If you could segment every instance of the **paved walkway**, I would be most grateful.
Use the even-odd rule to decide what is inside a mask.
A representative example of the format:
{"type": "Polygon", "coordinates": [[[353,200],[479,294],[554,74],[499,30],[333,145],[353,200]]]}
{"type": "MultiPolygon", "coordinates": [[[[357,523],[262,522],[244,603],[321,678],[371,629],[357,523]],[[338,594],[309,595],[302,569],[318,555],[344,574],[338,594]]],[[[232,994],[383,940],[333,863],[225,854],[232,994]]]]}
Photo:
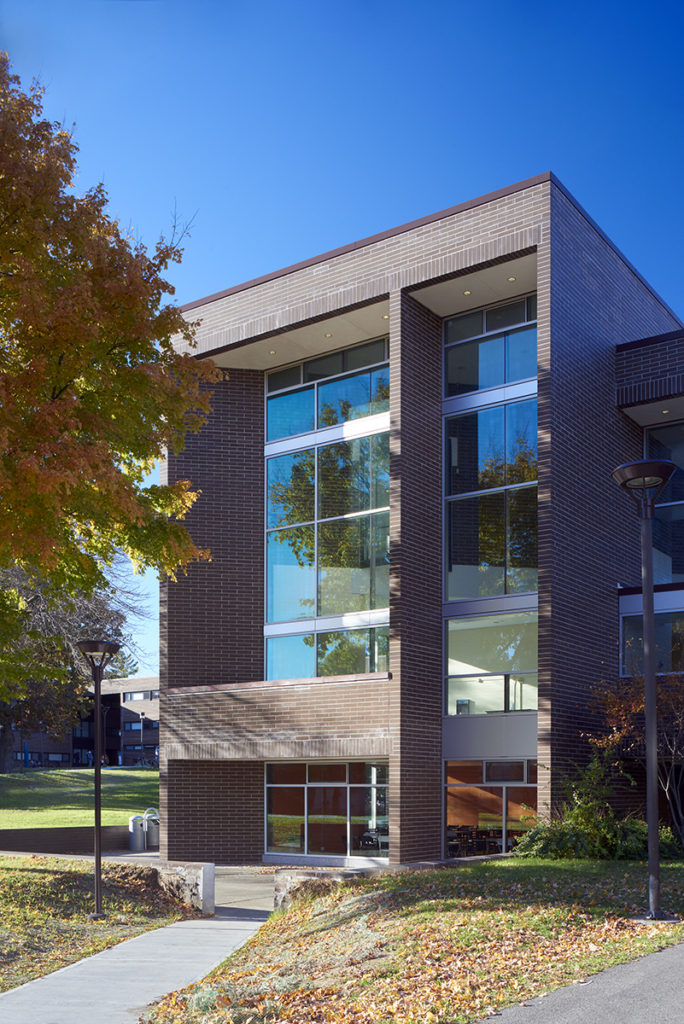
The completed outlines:
{"type": "Polygon", "coordinates": [[[520,1005],[509,1008],[486,1020],[498,1024],[681,1024],[684,1020],[684,999],[682,985],[684,977],[684,945],[678,945],[607,970],[588,978],[586,982],[570,985],[520,1005]]]}
{"type": "Polygon", "coordinates": [[[0,1021],[9,1024],[75,1024],[92,1021],[102,1024],[134,1024],[151,1003],[167,993],[199,980],[248,939],[266,919],[273,907],[273,880],[271,874],[260,874],[243,869],[216,867],[216,917],[188,920],[135,937],[105,951],[6,993],[0,995],[0,1021]]]}

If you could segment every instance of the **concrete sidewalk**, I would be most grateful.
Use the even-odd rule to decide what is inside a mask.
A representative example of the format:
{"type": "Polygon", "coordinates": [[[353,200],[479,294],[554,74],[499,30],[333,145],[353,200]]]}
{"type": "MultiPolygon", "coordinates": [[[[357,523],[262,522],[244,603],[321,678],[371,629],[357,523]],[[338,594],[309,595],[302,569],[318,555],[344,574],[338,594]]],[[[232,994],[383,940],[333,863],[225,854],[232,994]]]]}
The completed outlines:
{"type": "Polygon", "coordinates": [[[216,917],[188,920],[141,935],[42,978],[0,995],[0,1021],[16,1024],[73,1024],[80,1021],[95,1021],[99,1024],[134,1024],[150,1004],[167,993],[199,980],[248,939],[268,917],[273,907],[273,879],[271,874],[262,874],[246,869],[218,867],[216,871],[216,917]]]}
{"type": "Polygon", "coordinates": [[[684,978],[684,945],[678,945],[643,957],[637,960],[611,968],[587,978],[586,982],[570,985],[520,1005],[512,1007],[485,1019],[496,1024],[608,1024],[680,1024],[684,1021],[684,1000],[682,982],[684,978]]]}

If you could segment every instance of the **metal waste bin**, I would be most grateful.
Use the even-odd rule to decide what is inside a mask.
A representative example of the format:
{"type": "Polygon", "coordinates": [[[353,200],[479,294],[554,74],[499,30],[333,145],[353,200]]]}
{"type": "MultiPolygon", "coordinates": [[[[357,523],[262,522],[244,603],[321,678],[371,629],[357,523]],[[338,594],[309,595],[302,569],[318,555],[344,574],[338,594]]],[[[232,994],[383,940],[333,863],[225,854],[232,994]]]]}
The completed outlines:
{"type": "Polygon", "coordinates": [[[146,810],[143,817],[143,825],[145,833],[145,846],[147,849],[159,846],[159,813],[156,808],[152,807],[146,810]]]}
{"type": "Polygon", "coordinates": [[[142,852],[145,848],[145,839],[144,820],[142,815],[134,815],[129,818],[129,849],[133,852],[142,852]]]}

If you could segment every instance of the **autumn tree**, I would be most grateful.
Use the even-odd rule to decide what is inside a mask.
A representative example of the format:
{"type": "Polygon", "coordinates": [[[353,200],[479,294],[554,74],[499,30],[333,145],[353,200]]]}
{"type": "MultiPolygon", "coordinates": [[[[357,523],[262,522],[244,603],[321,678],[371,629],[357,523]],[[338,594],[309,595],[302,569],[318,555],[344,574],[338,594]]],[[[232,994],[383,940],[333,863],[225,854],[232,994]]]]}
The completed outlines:
{"type": "MultiPolygon", "coordinates": [[[[168,451],[180,451],[187,432],[200,430],[210,410],[207,383],[217,376],[212,365],[193,359],[194,328],[165,297],[174,292],[164,276],[169,265],[181,259],[177,240],[161,240],[152,252],[123,233],[107,211],[107,196],[101,184],[80,195],[74,191],[77,147],[69,131],[43,117],[42,90],[35,84],[24,93],[5,56],[0,54],[0,567],[17,567],[56,593],[87,594],[106,586],[106,568],[120,549],[141,569],[152,567],[164,576],[207,554],[197,548],[180,521],[196,497],[188,480],[162,486],[145,484],[150,467],[168,451]]],[[[0,587],[0,696],[20,692],[33,671],[20,638],[31,623],[25,598],[12,586],[0,587]]]]}
{"type": "MultiPolygon", "coordinates": [[[[675,831],[684,848],[684,675],[676,672],[657,676],[657,706],[658,722],[657,743],[659,784],[667,799],[675,831]]],[[[645,693],[643,676],[634,675],[600,683],[595,695],[595,703],[605,723],[605,731],[591,740],[596,747],[615,752],[621,759],[630,758],[645,763],[645,693]]]]}
{"type": "Polygon", "coordinates": [[[82,713],[89,710],[88,688],[92,679],[91,673],[75,643],[81,636],[106,635],[124,644],[130,642],[125,625],[128,616],[137,610],[136,596],[121,587],[111,591],[97,591],[89,595],[62,593],[58,600],[47,582],[37,582],[17,566],[7,569],[0,568],[0,585],[6,590],[11,587],[17,592],[27,609],[20,639],[25,661],[32,665],[31,677],[25,680],[20,696],[0,702],[0,771],[10,771],[14,736],[26,737],[40,730],[53,739],[59,739],[77,723],[82,713]]]}

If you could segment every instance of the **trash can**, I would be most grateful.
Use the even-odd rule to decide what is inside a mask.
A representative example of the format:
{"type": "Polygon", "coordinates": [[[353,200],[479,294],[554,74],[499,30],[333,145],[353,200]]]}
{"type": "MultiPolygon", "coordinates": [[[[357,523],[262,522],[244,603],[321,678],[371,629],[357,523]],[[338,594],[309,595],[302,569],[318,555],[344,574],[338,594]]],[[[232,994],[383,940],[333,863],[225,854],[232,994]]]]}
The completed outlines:
{"type": "Polygon", "coordinates": [[[151,807],[146,810],[143,817],[143,825],[145,833],[145,845],[146,849],[159,847],[159,814],[157,808],[151,807]]]}
{"type": "Polygon", "coordinates": [[[145,848],[145,841],[144,820],[142,815],[134,815],[129,818],[129,849],[133,852],[143,852],[145,848]]]}

